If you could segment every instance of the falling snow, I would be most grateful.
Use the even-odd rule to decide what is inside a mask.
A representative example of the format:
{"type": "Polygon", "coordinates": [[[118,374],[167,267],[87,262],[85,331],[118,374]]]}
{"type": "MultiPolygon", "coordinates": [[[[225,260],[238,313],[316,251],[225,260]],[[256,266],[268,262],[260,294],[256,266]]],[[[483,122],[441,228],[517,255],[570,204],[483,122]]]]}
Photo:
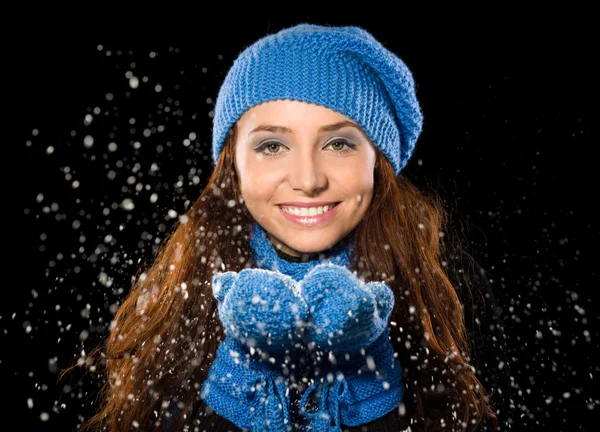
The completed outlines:
{"type": "MultiPolygon", "coordinates": [[[[31,370],[18,372],[28,396],[17,402],[42,423],[51,424],[59,414],[68,416],[74,426],[90,415],[101,380],[57,382],[58,374],[71,363],[86,363],[86,353],[110,333],[112,319],[127,296],[132,279],[147,276],[136,272],[143,262],[151,259],[174,223],[188,223],[187,211],[210,175],[210,120],[214,114],[215,90],[224,56],[206,59],[207,67],[185,64],[170,79],[155,72],[150,62],[178,62],[176,50],[134,52],[115,46],[97,45],[97,55],[111,65],[115,80],[89,101],[90,106],[78,106],[79,113],[58,137],[47,138],[45,127],[30,129],[21,144],[45,165],[43,176],[36,177],[36,189],[28,195],[24,214],[32,224],[31,248],[44,264],[30,270],[40,275],[33,286],[24,274],[16,285],[5,288],[25,291],[28,299],[0,318],[0,328],[6,337],[15,333],[38,354],[26,360],[31,370]]],[[[475,248],[486,267],[487,278],[498,297],[501,318],[497,323],[507,332],[507,362],[491,359],[488,367],[501,372],[508,370],[516,423],[526,430],[558,424],[560,430],[580,430],[561,423],[566,416],[595,418],[600,398],[593,389],[600,367],[598,360],[598,315],[581,275],[597,278],[597,263],[587,255],[574,229],[589,232],[589,239],[598,235],[590,226],[577,226],[579,215],[564,208],[536,214],[528,203],[542,198],[516,191],[512,195],[475,197],[463,190],[463,200],[480,200],[471,207],[461,203],[477,226],[494,238],[488,243],[479,237],[475,248]],[[571,226],[554,221],[557,216],[573,221],[571,226]]],[[[137,312],[142,315],[149,302],[158,300],[160,292],[157,286],[138,299],[137,312]]],[[[425,156],[415,161],[412,173],[433,169],[437,161],[425,156]]],[[[532,153],[531,178],[541,174],[541,156],[532,153]]],[[[175,289],[187,300],[191,286],[183,285],[175,289]]],[[[364,362],[371,372],[378,367],[369,355],[364,362]]],[[[423,235],[431,235],[428,225],[420,223],[416,226],[423,235]]],[[[405,346],[412,349],[420,342],[405,340],[405,346]]],[[[265,301],[258,295],[252,298],[252,305],[265,301]]],[[[386,253],[394,253],[392,245],[383,244],[386,253]]],[[[229,199],[227,206],[234,209],[239,203],[229,199]]],[[[415,305],[408,306],[409,314],[416,315],[415,305]]],[[[213,260],[208,250],[202,263],[213,260]]],[[[447,235],[441,232],[432,234],[437,240],[447,235]]],[[[507,167],[505,181],[513,181],[507,167]]],[[[540,135],[537,129],[527,139],[540,135]]],[[[493,333],[493,327],[481,331],[493,333]]],[[[130,426],[140,428],[136,420],[130,426]]],[[[417,354],[410,359],[419,362],[417,354]]]]}

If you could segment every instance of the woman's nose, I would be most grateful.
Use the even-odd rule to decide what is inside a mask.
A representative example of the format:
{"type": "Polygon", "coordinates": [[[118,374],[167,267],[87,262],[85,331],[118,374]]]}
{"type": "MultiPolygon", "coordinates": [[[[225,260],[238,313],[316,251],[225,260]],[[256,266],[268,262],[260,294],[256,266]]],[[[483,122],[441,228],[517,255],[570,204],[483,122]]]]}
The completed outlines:
{"type": "Polygon", "coordinates": [[[294,160],[289,180],[291,187],[296,190],[301,190],[308,195],[315,195],[327,185],[327,176],[323,166],[318,162],[313,155],[300,157],[295,162],[294,160]]]}

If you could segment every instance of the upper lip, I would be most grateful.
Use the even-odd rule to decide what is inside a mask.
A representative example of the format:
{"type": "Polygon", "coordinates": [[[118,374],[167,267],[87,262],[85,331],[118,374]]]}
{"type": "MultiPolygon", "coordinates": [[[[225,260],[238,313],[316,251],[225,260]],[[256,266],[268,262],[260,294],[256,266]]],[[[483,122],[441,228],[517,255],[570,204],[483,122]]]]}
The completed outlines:
{"type": "Polygon", "coordinates": [[[323,206],[331,204],[335,204],[338,202],[308,202],[310,203],[302,202],[288,202],[284,203],[281,203],[277,205],[284,206],[305,207],[316,207],[323,206]]]}

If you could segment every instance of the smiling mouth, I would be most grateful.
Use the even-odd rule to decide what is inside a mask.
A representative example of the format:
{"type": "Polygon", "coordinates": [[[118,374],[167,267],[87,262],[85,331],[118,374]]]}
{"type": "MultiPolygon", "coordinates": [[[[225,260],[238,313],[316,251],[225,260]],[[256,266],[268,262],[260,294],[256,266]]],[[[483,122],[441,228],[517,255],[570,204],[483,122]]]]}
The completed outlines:
{"type": "MultiPolygon", "coordinates": [[[[326,211],[322,213],[321,213],[317,215],[321,215],[329,212],[338,206],[341,202],[334,202],[332,207],[331,207],[326,211]]],[[[285,207],[289,207],[301,209],[303,208],[307,208],[308,207],[288,206],[279,204],[279,205],[276,206],[280,207],[284,212],[286,211],[282,209],[285,207]]],[[[293,213],[285,212],[287,213],[296,216],[302,216],[300,215],[296,215],[293,213]]],[[[310,215],[304,215],[305,217],[308,216],[312,216],[310,215]]],[[[331,205],[330,203],[328,206],[331,205]]],[[[314,208],[316,207],[311,207],[314,208]]],[[[316,215],[311,215],[314,216],[316,215]]]]}

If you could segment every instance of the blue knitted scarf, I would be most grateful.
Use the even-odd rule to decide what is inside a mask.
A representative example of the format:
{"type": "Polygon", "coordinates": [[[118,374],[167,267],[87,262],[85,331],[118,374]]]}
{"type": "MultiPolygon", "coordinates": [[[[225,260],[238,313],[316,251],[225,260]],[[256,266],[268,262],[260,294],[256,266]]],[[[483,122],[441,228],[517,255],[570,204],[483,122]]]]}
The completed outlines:
{"type": "Polygon", "coordinates": [[[387,324],[394,302],[393,293],[384,282],[365,283],[349,270],[351,247],[344,241],[307,262],[294,262],[280,257],[261,226],[255,222],[250,241],[255,267],[237,272],[218,273],[213,278],[213,293],[218,302],[219,317],[226,331],[226,337],[220,345],[201,391],[204,402],[220,415],[241,428],[254,432],[279,432],[296,430],[292,425],[297,419],[302,431],[327,432],[342,432],[342,426],[356,426],[370,422],[398,407],[403,398],[402,367],[394,357],[387,324]],[[309,383],[302,393],[298,392],[299,404],[297,411],[291,398],[300,383],[309,383]]]}

